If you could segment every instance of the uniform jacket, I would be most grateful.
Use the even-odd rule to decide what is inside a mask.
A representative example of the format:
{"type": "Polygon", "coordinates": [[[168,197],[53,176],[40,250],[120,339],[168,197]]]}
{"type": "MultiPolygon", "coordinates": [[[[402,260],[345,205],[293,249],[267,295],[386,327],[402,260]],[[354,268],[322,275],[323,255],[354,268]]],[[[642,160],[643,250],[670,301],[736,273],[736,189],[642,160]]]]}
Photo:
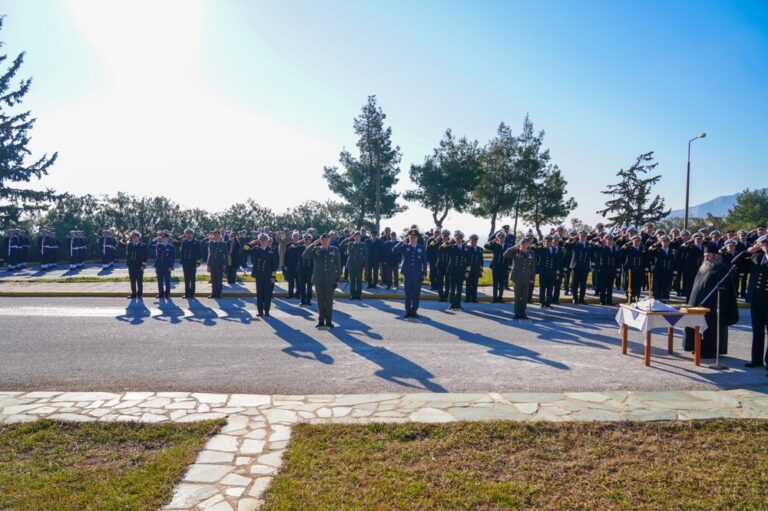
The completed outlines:
{"type": "Polygon", "coordinates": [[[393,253],[401,255],[403,260],[401,271],[406,278],[413,278],[420,279],[426,277],[427,269],[426,247],[418,243],[414,246],[409,243],[398,242],[392,249],[393,253]]]}
{"type": "Polygon", "coordinates": [[[482,273],[484,261],[483,258],[483,248],[477,244],[474,248],[470,244],[466,244],[465,247],[466,257],[470,275],[474,277],[479,277],[482,273]]]}
{"type": "Polygon", "coordinates": [[[584,271],[589,271],[592,263],[592,246],[587,242],[582,243],[580,242],[575,242],[570,245],[571,253],[571,257],[569,267],[572,269],[576,269],[584,271]]]}
{"type": "Polygon", "coordinates": [[[747,301],[752,304],[759,305],[764,305],[768,303],[768,261],[766,261],[766,256],[764,252],[755,252],[749,260],[751,261],[751,272],[747,294],[747,301]]]}
{"type": "Polygon", "coordinates": [[[471,270],[468,263],[467,252],[465,249],[465,244],[459,245],[455,243],[447,245],[446,251],[448,255],[448,261],[447,270],[450,274],[457,275],[467,273],[471,270]]]}
{"type": "Polygon", "coordinates": [[[102,255],[106,255],[115,251],[117,246],[117,242],[115,238],[111,236],[102,236],[98,238],[99,254],[102,255]]]}
{"type": "Polygon", "coordinates": [[[160,270],[173,269],[175,262],[175,250],[172,243],[165,244],[157,243],[156,248],[154,267],[160,270]]]}
{"type": "Polygon", "coordinates": [[[312,277],[312,283],[316,286],[332,286],[339,282],[341,274],[341,261],[339,248],[331,246],[324,248],[320,245],[307,247],[302,256],[303,259],[312,259],[314,262],[312,277]]]}
{"type": "Polygon", "coordinates": [[[302,243],[296,243],[291,240],[286,247],[283,259],[284,266],[286,273],[293,274],[298,271],[298,265],[305,247],[302,243]]]}
{"type": "Polygon", "coordinates": [[[191,240],[183,239],[180,244],[179,249],[179,259],[182,264],[197,264],[201,256],[201,252],[200,241],[193,239],[191,240]]]}
{"type": "Polygon", "coordinates": [[[346,239],[341,244],[342,250],[347,250],[347,267],[357,269],[368,266],[369,250],[368,246],[364,241],[356,242],[354,240],[346,239]]]}
{"type": "Polygon", "coordinates": [[[275,278],[277,269],[279,262],[279,256],[274,248],[270,246],[262,248],[261,246],[257,246],[251,249],[250,254],[253,267],[251,274],[251,276],[258,278],[275,278]]]}
{"type": "Polygon", "coordinates": [[[625,245],[622,249],[623,254],[622,259],[622,267],[627,270],[630,270],[644,272],[647,267],[647,256],[642,247],[636,248],[630,245],[625,245]]]}
{"type": "Polygon", "coordinates": [[[495,241],[495,238],[491,238],[484,246],[484,248],[492,252],[492,259],[490,265],[490,267],[495,269],[508,268],[508,264],[507,260],[503,257],[505,249],[505,246],[495,241]]]}
{"type": "Polygon", "coordinates": [[[147,260],[147,247],[145,243],[141,242],[135,244],[130,241],[126,247],[126,255],[127,265],[133,268],[137,268],[146,264],[147,260]]]}
{"type": "Polygon", "coordinates": [[[229,247],[228,248],[227,243],[222,240],[216,241],[211,240],[208,244],[208,253],[207,264],[213,268],[220,268],[227,265],[227,259],[229,247]]]}
{"type": "Polygon", "coordinates": [[[511,274],[513,282],[517,285],[530,282],[533,278],[535,270],[535,253],[530,249],[524,252],[522,252],[515,247],[511,247],[504,252],[504,257],[511,261],[511,274]]]}
{"type": "Polygon", "coordinates": [[[651,266],[654,276],[658,276],[671,275],[676,269],[677,254],[675,250],[671,248],[667,248],[666,254],[662,247],[656,247],[649,249],[648,253],[650,266],[651,266]]]}
{"type": "Polygon", "coordinates": [[[559,247],[541,247],[536,250],[537,261],[536,270],[537,274],[559,274],[562,268],[562,264],[560,260],[561,256],[561,252],[559,251],[559,247]]]}

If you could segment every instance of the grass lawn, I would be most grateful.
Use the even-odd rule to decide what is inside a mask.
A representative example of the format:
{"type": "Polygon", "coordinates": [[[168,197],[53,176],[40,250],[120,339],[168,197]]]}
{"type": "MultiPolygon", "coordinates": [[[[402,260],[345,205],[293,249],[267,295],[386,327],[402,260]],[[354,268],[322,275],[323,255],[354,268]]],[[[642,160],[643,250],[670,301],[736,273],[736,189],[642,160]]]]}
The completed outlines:
{"type": "Polygon", "coordinates": [[[768,510],[768,421],[712,421],[661,423],[525,423],[506,422],[385,425],[299,425],[294,429],[282,469],[266,494],[265,510],[307,509],[340,509],[391,510],[445,509],[608,510],[768,510]]]}
{"type": "Polygon", "coordinates": [[[183,424],[89,423],[68,423],[43,420],[31,423],[0,426],[0,510],[37,511],[42,510],[83,511],[90,510],[155,511],[170,500],[174,484],[182,477],[188,465],[192,463],[209,438],[219,430],[225,421],[209,421],[183,424]]]}

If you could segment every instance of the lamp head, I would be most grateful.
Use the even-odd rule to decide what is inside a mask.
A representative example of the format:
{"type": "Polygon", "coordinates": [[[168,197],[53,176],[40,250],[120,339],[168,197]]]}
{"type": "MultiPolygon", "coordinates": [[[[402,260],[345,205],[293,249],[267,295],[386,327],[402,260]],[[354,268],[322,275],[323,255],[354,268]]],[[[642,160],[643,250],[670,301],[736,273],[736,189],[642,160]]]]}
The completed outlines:
{"type": "Polygon", "coordinates": [[[706,138],[706,134],[707,133],[703,132],[697,137],[702,139],[706,138]]]}

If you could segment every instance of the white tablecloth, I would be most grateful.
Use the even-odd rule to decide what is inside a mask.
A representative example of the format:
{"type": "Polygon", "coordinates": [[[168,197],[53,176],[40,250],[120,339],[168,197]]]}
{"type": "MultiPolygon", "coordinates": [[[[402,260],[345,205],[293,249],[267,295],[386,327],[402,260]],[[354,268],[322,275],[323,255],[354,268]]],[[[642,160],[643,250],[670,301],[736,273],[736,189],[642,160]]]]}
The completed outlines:
{"type": "Polygon", "coordinates": [[[652,331],[662,329],[665,331],[670,327],[678,329],[683,329],[687,327],[694,328],[699,325],[702,334],[707,328],[705,317],[703,314],[688,314],[681,312],[678,314],[649,314],[645,311],[632,308],[623,307],[619,307],[616,317],[616,321],[620,328],[625,324],[632,328],[639,330],[645,334],[652,331]]]}

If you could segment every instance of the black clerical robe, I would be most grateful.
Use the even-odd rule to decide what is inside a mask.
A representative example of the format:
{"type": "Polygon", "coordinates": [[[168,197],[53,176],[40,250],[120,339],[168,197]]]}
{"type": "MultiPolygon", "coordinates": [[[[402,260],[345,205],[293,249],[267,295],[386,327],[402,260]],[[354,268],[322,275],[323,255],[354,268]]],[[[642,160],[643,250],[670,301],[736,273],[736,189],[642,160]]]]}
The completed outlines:
{"type": "MultiPolygon", "coordinates": [[[[688,306],[708,307],[711,311],[704,316],[708,327],[702,334],[702,341],[701,354],[702,358],[712,358],[716,356],[717,336],[717,298],[718,292],[716,291],[706,300],[707,296],[728,272],[728,267],[722,263],[717,263],[707,271],[699,271],[695,276],[688,306]]],[[[728,326],[736,323],[739,318],[736,295],[736,291],[733,279],[727,279],[721,284],[720,299],[720,354],[727,354],[728,340],[728,326]]],[[[686,327],[684,346],[685,351],[694,351],[694,329],[686,327]]]]}

